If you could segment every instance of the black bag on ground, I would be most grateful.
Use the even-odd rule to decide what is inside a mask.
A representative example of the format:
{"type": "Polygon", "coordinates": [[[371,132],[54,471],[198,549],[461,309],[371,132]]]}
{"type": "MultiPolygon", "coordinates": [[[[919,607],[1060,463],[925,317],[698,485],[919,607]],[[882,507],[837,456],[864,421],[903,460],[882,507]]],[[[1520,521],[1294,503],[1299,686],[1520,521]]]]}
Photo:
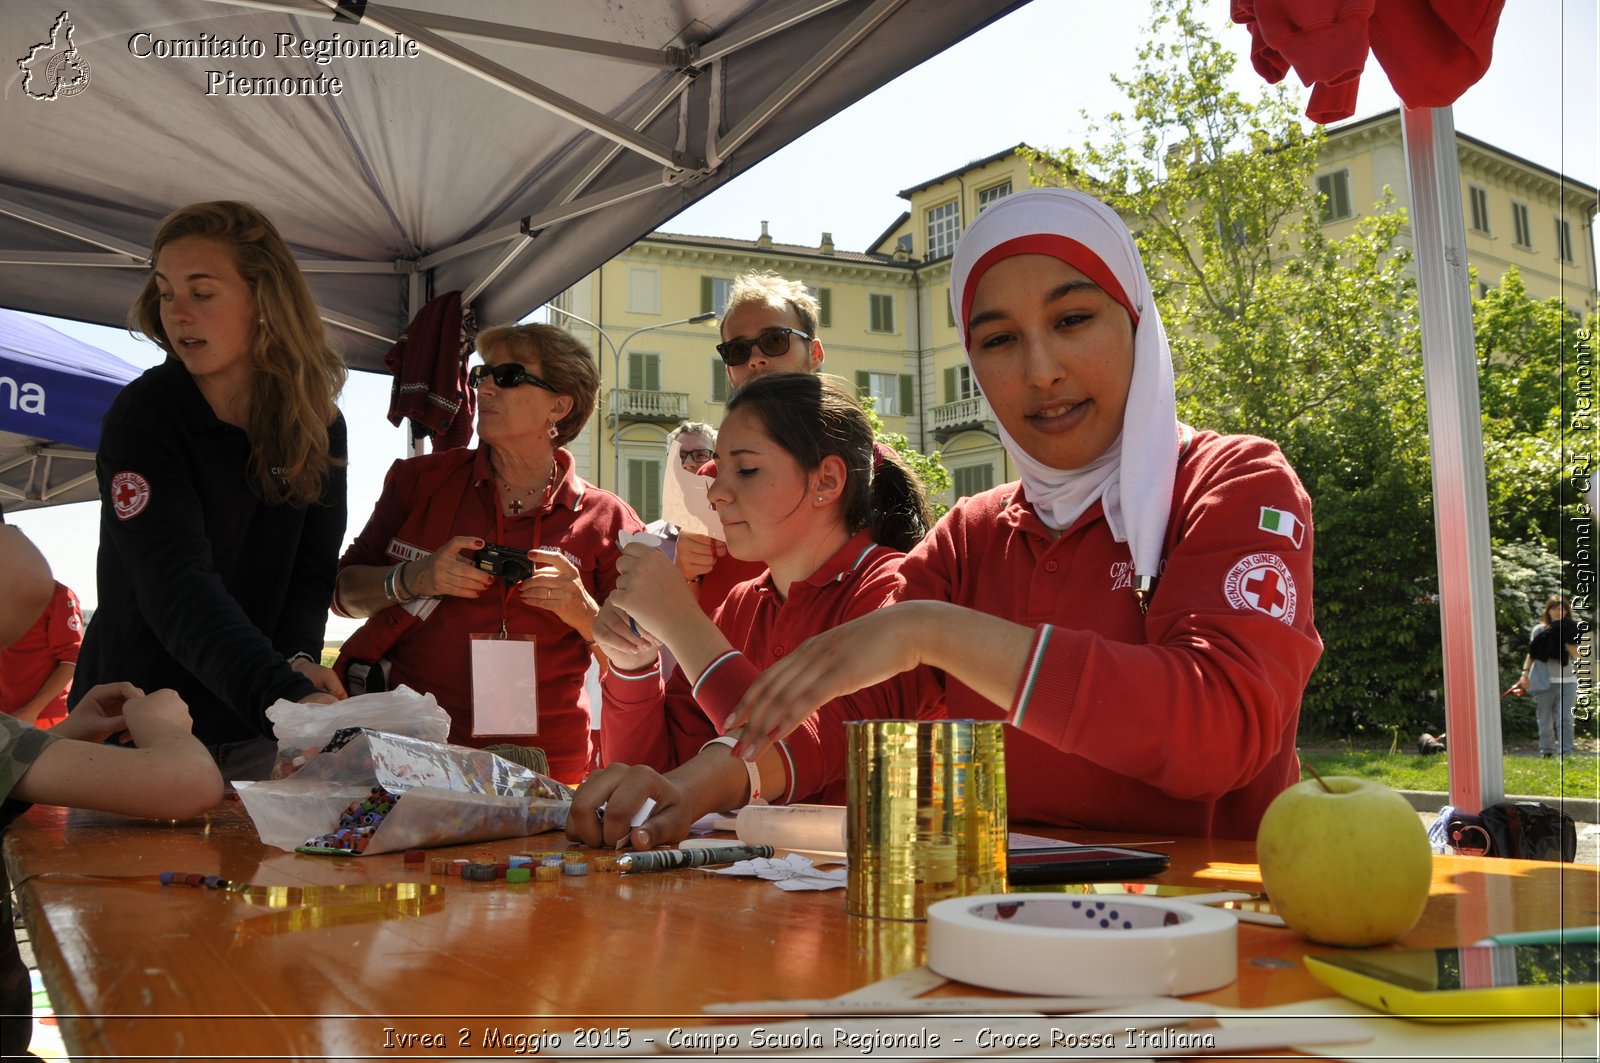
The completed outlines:
{"type": "Polygon", "coordinates": [[[1447,834],[1455,850],[1462,855],[1483,855],[1506,858],[1573,862],[1576,854],[1576,826],[1571,817],[1542,802],[1507,802],[1489,806],[1476,815],[1456,814],[1451,817],[1447,834]]]}

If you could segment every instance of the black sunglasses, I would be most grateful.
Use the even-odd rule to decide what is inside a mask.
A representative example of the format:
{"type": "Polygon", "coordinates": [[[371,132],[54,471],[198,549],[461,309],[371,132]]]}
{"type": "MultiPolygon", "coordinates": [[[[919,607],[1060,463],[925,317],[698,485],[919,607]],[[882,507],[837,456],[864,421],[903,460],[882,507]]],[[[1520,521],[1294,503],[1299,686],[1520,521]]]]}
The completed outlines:
{"type": "Polygon", "coordinates": [[[680,452],[680,463],[697,469],[713,459],[715,455],[711,449],[699,448],[680,452]]]}
{"type": "Polygon", "coordinates": [[[472,367],[469,372],[469,386],[477,390],[484,377],[491,377],[496,387],[504,389],[515,387],[525,383],[559,394],[558,389],[548,381],[530,372],[518,363],[508,362],[495,365],[479,364],[472,367]]]}
{"type": "Polygon", "coordinates": [[[765,329],[752,339],[733,339],[717,345],[716,349],[727,366],[743,366],[752,355],[754,347],[759,346],[762,352],[769,358],[781,357],[789,351],[792,336],[808,342],[813,338],[798,329],[782,326],[765,329]]]}

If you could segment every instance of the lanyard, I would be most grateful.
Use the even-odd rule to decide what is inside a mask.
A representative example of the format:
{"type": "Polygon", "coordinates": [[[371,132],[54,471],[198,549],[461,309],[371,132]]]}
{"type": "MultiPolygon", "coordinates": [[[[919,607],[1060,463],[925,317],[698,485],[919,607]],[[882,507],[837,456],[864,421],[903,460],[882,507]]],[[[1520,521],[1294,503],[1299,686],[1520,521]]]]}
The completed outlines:
{"type": "MultiPolygon", "coordinates": [[[[533,547],[542,547],[542,521],[545,514],[549,510],[556,485],[557,468],[553,464],[551,475],[537,509],[533,512],[533,547]]],[[[491,479],[494,491],[495,544],[504,543],[505,530],[503,506],[498,478],[491,479]]],[[[509,603],[517,589],[517,585],[509,585],[504,588],[502,596],[502,620],[499,636],[502,640],[508,638],[508,619],[509,603]]]]}

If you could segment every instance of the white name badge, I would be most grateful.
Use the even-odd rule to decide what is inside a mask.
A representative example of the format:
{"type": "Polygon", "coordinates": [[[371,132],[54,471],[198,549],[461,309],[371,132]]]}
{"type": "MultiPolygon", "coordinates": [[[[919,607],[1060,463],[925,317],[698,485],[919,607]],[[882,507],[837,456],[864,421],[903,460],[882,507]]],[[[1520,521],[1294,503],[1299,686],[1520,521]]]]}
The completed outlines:
{"type": "Polygon", "coordinates": [[[473,703],[473,736],[528,735],[538,732],[537,677],[534,636],[528,635],[501,635],[497,633],[470,635],[473,703]]]}

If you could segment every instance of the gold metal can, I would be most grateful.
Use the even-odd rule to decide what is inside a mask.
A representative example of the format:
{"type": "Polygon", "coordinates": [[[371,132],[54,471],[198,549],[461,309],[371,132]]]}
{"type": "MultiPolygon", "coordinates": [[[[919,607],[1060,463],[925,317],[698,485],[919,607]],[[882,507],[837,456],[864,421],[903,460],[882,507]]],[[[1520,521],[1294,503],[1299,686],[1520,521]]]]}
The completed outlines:
{"type": "Polygon", "coordinates": [[[1003,725],[997,721],[875,721],[848,722],[846,837],[849,861],[845,907],[852,914],[876,918],[925,920],[928,903],[949,897],[1006,892],[1007,824],[1003,725]]]}

